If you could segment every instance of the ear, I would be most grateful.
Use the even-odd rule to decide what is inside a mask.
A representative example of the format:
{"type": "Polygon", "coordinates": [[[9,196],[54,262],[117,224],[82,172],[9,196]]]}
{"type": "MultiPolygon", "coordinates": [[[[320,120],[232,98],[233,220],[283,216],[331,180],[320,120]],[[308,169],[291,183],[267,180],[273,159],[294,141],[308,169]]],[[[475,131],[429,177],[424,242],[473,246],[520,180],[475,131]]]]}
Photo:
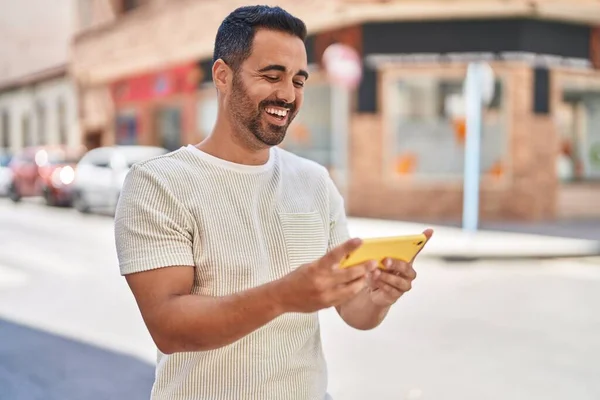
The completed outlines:
{"type": "Polygon", "coordinates": [[[217,59],[213,64],[212,71],[213,81],[217,89],[221,92],[227,92],[233,76],[233,72],[229,66],[221,59],[217,59]]]}

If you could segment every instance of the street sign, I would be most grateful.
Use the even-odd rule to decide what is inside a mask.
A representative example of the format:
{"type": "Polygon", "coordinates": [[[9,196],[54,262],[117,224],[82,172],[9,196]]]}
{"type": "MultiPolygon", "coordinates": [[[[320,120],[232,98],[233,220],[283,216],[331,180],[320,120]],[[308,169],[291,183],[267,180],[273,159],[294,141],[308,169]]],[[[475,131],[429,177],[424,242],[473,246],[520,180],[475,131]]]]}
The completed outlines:
{"type": "Polygon", "coordinates": [[[343,86],[348,89],[354,89],[359,83],[362,76],[362,63],[358,52],[350,46],[338,43],[335,43],[326,48],[323,54],[323,62],[329,78],[332,83],[343,86]]]}

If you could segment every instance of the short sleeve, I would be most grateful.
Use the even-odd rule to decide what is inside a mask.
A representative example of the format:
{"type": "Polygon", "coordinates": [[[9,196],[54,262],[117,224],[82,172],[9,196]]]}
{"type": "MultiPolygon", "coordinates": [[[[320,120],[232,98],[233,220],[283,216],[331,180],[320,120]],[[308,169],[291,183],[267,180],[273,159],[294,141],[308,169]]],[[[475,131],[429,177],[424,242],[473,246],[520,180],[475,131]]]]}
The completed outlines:
{"type": "Polygon", "coordinates": [[[329,195],[330,225],[328,249],[330,250],[350,239],[347,223],[346,211],[345,210],[344,200],[335,184],[327,173],[327,183],[329,195]]]}
{"type": "Polygon", "coordinates": [[[120,269],[122,275],[170,266],[194,266],[191,223],[188,212],[174,195],[155,174],[147,170],[144,166],[134,165],[126,177],[120,196],[115,216],[115,240],[120,269]]]}

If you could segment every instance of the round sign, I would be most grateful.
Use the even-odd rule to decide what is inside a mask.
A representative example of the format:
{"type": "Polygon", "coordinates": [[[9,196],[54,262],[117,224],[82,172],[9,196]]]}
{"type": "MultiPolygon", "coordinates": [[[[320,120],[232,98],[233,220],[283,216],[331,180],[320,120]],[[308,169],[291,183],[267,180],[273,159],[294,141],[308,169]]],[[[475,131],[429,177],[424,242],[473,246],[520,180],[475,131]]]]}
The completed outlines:
{"type": "Polygon", "coordinates": [[[324,52],[323,57],[323,62],[329,78],[334,83],[349,88],[355,88],[360,82],[362,75],[362,65],[360,57],[356,50],[349,46],[338,43],[330,45],[324,52]]]}
{"type": "Polygon", "coordinates": [[[481,89],[482,102],[484,106],[489,106],[493,100],[495,89],[495,75],[493,70],[489,64],[484,62],[476,62],[478,63],[473,63],[468,66],[467,75],[463,87],[463,94],[466,94],[469,80],[476,79],[472,84],[479,86],[481,89]]]}

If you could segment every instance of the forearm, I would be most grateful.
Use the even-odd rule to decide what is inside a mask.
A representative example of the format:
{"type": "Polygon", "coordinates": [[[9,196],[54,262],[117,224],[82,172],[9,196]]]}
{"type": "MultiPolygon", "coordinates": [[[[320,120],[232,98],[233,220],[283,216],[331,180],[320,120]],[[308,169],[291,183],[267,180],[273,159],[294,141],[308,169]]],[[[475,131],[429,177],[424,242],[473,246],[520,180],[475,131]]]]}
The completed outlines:
{"type": "Polygon", "coordinates": [[[256,330],[286,312],[279,297],[278,280],[270,283],[235,294],[222,297],[214,297],[195,295],[187,295],[177,296],[166,302],[161,311],[160,328],[156,330],[155,341],[163,353],[169,353],[189,351],[202,351],[215,349],[231,344],[256,330]]]}
{"type": "Polygon", "coordinates": [[[369,330],[378,326],[385,318],[391,306],[379,306],[373,303],[370,297],[369,290],[370,289],[366,288],[361,292],[349,301],[337,307],[337,310],[342,319],[349,325],[354,328],[361,330],[369,330]]]}

